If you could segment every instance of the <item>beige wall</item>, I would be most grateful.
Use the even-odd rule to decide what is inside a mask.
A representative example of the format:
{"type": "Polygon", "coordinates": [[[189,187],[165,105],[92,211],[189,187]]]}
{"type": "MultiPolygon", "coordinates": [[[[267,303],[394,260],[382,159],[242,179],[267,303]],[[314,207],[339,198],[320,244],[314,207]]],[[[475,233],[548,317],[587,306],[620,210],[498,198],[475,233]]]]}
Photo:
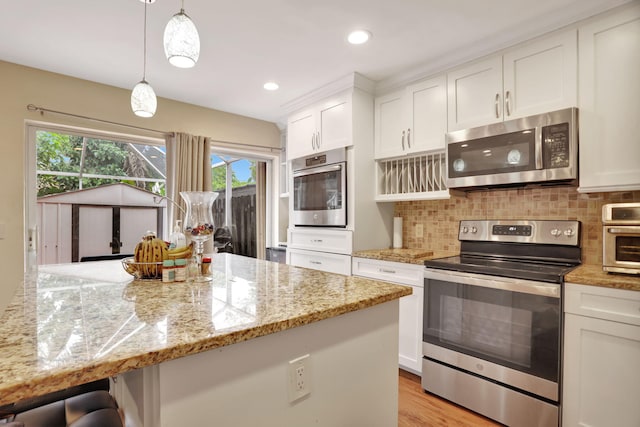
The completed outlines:
{"type": "MultiPolygon", "coordinates": [[[[0,224],[5,224],[5,236],[0,241],[0,312],[3,311],[23,277],[23,245],[24,213],[23,202],[25,175],[24,161],[25,135],[25,121],[31,120],[79,126],[123,133],[134,133],[131,129],[106,125],[47,113],[43,115],[27,111],[26,106],[32,104],[45,108],[136,126],[166,131],[182,131],[197,135],[209,136],[216,140],[246,143],[272,147],[280,147],[280,132],[275,124],[170,100],[159,98],[157,114],[151,119],[138,118],[130,110],[130,89],[122,89],[0,61],[0,183],[0,224]]],[[[156,133],[147,136],[159,137],[156,133]]]]}

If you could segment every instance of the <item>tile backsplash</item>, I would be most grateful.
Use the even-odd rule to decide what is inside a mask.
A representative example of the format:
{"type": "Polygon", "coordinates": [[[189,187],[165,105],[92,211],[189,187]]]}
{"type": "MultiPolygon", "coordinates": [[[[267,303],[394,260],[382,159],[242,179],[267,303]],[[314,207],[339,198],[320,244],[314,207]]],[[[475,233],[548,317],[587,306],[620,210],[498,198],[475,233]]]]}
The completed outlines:
{"type": "Polygon", "coordinates": [[[577,220],[581,222],[582,262],[586,264],[602,264],[602,204],[640,201],[640,191],[583,194],[577,192],[576,187],[542,187],[531,188],[479,191],[452,194],[450,200],[395,202],[395,216],[403,217],[403,240],[405,248],[452,252],[459,252],[459,243],[457,238],[459,221],[465,219],[550,219],[577,220]],[[423,233],[422,237],[416,237],[416,225],[422,225],[423,233]]]}

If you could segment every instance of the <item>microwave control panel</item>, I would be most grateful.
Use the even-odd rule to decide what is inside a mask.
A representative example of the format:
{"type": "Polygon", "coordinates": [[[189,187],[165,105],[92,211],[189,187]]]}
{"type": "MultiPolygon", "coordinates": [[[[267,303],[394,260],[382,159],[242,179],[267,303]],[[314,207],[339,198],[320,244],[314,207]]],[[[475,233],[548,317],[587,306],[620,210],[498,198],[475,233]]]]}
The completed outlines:
{"type": "Polygon", "coordinates": [[[570,166],[570,148],[569,123],[561,123],[542,127],[543,159],[545,169],[564,168],[570,166]]]}

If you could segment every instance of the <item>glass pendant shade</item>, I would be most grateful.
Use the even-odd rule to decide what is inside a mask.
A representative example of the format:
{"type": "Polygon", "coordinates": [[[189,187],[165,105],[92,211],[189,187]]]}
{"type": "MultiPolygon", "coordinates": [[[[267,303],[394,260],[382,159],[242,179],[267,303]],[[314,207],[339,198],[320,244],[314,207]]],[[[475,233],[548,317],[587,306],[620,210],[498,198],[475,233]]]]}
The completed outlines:
{"type": "Polygon", "coordinates": [[[156,95],[152,87],[143,79],[134,88],[131,95],[131,107],[134,113],[138,116],[147,118],[151,117],[156,113],[157,103],[156,95]]]}
{"type": "Polygon", "coordinates": [[[190,68],[194,66],[199,58],[200,48],[200,41],[198,32],[192,20],[185,14],[183,8],[181,11],[173,16],[166,26],[164,34],[164,47],[166,56],[170,63],[175,66],[181,68],[190,68]]]}

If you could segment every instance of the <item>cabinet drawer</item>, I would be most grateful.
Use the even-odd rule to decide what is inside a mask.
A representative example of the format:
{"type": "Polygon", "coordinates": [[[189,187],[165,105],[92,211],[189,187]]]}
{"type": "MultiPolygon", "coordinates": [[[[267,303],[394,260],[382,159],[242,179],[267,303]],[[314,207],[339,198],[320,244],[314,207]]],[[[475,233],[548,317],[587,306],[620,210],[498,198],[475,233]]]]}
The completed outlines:
{"type": "Polygon", "coordinates": [[[345,255],[320,252],[295,249],[287,249],[287,256],[288,264],[295,266],[308,268],[326,272],[347,275],[351,275],[351,255],[345,255]]]}
{"type": "Polygon", "coordinates": [[[423,287],[424,285],[424,267],[419,265],[362,258],[353,258],[352,265],[352,274],[369,278],[402,284],[423,287]]]}
{"type": "Polygon", "coordinates": [[[565,283],[565,312],[580,315],[636,325],[640,325],[640,292],[634,291],[576,284],[565,283]]]}
{"type": "Polygon", "coordinates": [[[289,229],[288,244],[288,248],[301,249],[333,253],[350,255],[352,251],[352,231],[346,230],[329,230],[307,229],[297,229],[289,229]]]}

